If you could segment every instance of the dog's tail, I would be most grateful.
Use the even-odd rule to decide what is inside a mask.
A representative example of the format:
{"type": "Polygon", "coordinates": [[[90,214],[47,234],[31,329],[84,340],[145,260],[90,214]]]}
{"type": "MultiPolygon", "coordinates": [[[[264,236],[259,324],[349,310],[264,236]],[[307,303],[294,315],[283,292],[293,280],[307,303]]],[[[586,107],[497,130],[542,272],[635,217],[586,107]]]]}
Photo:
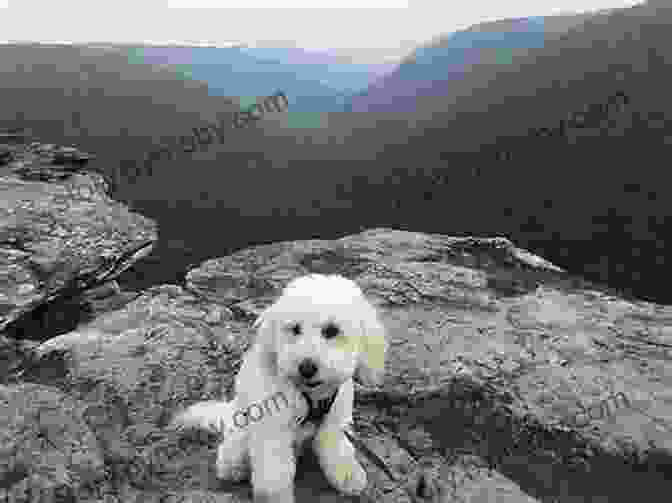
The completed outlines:
{"type": "Polygon", "coordinates": [[[234,410],[234,404],[230,402],[211,400],[197,403],[189,407],[174,417],[171,424],[176,427],[199,428],[217,434],[221,434],[227,429],[227,425],[231,424],[231,420],[234,410]]]}

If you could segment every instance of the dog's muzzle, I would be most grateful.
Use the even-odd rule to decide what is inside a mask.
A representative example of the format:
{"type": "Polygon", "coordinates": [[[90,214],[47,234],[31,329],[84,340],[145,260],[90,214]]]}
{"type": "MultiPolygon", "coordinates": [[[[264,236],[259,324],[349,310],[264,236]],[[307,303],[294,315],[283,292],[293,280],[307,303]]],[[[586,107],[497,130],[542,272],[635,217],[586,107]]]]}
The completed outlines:
{"type": "Polygon", "coordinates": [[[302,384],[310,388],[313,388],[323,383],[318,380],[314,380],[314,378],[317,374],[319,370],[318,365],[312,360],[307,358],[300,363],[298,367],[298,372],[300,377],[302,381],[302,384]]]}
{"type": "Polygon", "coordinates": [[[302,378],[309,380],[313,378],[317,373],[319,369],[316,363],[311,359],[306,359],[302,360],[298,367],[298,371],[302,378]]]}

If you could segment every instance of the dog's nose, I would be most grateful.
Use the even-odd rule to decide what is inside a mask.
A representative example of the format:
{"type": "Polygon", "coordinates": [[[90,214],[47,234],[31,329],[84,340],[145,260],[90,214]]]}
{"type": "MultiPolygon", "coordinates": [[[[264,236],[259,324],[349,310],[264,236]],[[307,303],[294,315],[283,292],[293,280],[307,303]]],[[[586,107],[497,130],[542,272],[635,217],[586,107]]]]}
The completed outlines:
{"type": "Polygon", "coordinates": [[[312,378],[317,372],[318,368],[314,361],[308,359],[304,359],[300,364],[298,368],[300,374],[302,378],[308,379],[312,378]]]}

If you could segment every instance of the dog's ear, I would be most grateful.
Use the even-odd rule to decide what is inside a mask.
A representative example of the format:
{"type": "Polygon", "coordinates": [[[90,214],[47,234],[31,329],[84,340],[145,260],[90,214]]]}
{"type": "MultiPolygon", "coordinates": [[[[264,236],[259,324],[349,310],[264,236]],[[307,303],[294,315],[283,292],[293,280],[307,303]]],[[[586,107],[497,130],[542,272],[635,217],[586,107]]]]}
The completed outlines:
{"type": "Polygon", "coordinates": [[[251,327],[256,330],[255,346],[262,354],[266,363],[270,370],[274,369],[277,363],[277,357],[275,335],[275,322],[273,318],[272,306],[259,313],[260,314],[251,327]]]}
{"type": "Polygon", "coordinates": [[[375,308],[362,296],[363,301],[361,306],[363,311],[360,322],[360,333],[359,358],[356,376],[360,383],[367,386],[376,386],[382,383],[387,345],[385,328],[379,319],[375,308]]]}

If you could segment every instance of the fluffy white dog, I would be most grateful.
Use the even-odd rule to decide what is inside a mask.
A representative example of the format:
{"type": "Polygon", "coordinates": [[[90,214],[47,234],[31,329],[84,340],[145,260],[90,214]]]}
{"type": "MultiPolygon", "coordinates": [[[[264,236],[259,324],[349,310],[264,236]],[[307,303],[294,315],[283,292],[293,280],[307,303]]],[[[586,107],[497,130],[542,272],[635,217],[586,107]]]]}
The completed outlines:
{"type": "Polygon", "coordinates": [[[365,385],[381,384],[387,346],[384,329],[373,306],[368,303],[358,285],[342,276],[313,274],[293,280],[283,291],[279,299],[262,313],[252,326],[258,329],[255,343],[246,354],[235,382],[236,396],[232,402],[209,401],[193,405],[176,417],[173,424],[195,427],[223,433],[224,439],[218,447],[217,474],[219,478],[237,481],[251,479],[255,502],[293,503],[296,459],[305,441],[310,440],[326,478],[338,490],[349,495],[361,494],[367,484],[367,476],[355,457],[355,450],[343,431],[351,423],[354,392],[353,376],[365,385]]]}

